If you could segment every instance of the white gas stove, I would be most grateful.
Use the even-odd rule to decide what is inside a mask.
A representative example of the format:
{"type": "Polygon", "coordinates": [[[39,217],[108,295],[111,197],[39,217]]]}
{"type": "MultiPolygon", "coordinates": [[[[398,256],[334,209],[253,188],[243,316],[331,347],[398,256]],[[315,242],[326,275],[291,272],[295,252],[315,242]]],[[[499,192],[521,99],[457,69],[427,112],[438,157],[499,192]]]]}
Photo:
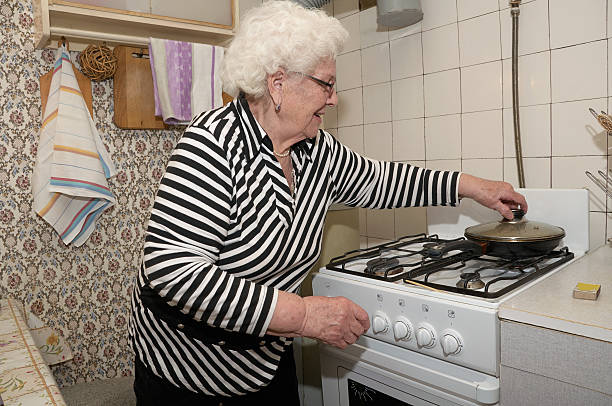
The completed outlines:
{"type": "Polygon", "coordinates": [[[459,208],[438,207],[428,209],[428,233],[404,238],[364,250],[349,253],[334,259],[313,277],[313,294],[326,296],[345,296],[363,307],[370,314],[371,327],[355,344],[343,350],[321,345],[322,384],[324,405],[364,405],[369,404],[404,405],[423,404],[456,405],[497,404],[499,400],[500,326],[497,311],[502,302],[536,283],[544,283],[547,277],[581,256],[588,250],[588,192],[584,190],[522,189],[530,206],[526,218],[561,227],[567,234],[556,249],[546,255],[518,260],[508,260],[456,250],[434,259],[423,254],[427,245],[461,238],[466,227],[499,220],[500,215],[469,200],[463,201],[459,208]]]}

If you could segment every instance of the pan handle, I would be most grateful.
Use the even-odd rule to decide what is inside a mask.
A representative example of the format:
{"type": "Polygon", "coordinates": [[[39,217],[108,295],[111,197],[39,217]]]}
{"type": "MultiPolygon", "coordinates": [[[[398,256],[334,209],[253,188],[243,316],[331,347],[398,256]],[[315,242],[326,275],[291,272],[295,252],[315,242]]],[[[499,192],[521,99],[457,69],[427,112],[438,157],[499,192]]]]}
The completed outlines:
{"type": "Polygon", "coordinates": [[[423,249],[421,253],[424,257],[438,258],[442,257],[446,253],[450,251],[457,250],[464,252],[469,252],[475,255],[480,255],[485,253],[486,243],[481,244],[470,240],[458,240],[454,241],[437,243],[428,243],[423,245],[423,249]]]}

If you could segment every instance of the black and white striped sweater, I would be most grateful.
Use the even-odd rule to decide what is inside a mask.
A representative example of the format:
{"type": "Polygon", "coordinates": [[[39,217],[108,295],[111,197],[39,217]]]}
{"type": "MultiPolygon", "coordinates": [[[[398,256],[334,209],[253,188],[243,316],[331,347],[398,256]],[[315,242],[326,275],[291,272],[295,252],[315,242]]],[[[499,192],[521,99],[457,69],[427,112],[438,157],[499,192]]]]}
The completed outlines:
{"type": "Polygon", "coordinates": [[[134,292],[129,330],[132,345],[137,357],[154,372],[177,386],[205,394],[232,396],[255,391],[271,381],[284,349],[292,343],[290,338],[270,337],[249,348],[236,348],[221,340],[211,342],[201,335],[208,331],[232,331],[256,339],[263,338],[275,309],[279,290],[295,292],[319,256],[323,226],[327,210],[332,203],[371,208],[386,208],[434,205],[457,205],[459,173],[429,170],[402,163],[376,161],[362,157],[341,144],[328,133],[321,130],[317,138],[293,145],[291,155],[296,173],[295,193],[292,197],[281,167],[273,154],[271,141],[252,115],[245,99],[238,99],[222,108],[202,114],[187,128],[173,153],[156,197],[147,230],[143,264],[134,292]],[[159,317],[144,301],[145,292],[152,292],[155,300],[193,322],[190,330],[159,317]]]}

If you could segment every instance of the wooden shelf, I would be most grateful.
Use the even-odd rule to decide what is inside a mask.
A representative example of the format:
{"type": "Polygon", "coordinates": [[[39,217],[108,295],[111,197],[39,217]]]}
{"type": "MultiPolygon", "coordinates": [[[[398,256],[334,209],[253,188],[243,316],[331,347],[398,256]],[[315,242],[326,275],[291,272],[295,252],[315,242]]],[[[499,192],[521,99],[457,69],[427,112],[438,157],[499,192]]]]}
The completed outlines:
{"type": "Polygon", "coordinates": [[[226,45],[233,36],[237,28],[238,14],[237,0],[227,0],[232,2],[232,25],[225,25],[193,20],[189,20],[143,13],[125,11],[93,6],[79,5],[65,1],[33,0],[34,11],[36,47],[40,49],[50,46],[55,46],[59,38],[64,37],[70,42],[71,50],[80,50],[92,43],[98,44],[103,42],[112,47],[117,45],[148,46],[149,37],[169,39],[183,41],[205,43],[213,45],[226,45]]]}

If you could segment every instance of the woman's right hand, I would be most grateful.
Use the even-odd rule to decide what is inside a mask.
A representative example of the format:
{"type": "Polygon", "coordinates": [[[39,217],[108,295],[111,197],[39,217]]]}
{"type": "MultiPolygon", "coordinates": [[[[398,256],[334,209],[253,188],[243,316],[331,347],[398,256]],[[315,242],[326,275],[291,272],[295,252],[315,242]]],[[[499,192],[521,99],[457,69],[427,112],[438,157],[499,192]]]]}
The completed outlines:
{"type": "Polygon", "coordinates": [[[369,329],[370,325],[368,313],[362,308],[345,297],[308,296],[303,298],[306,310],[302,326],[299,335],[316,339],[333,346],[343,349],[352,344],[365,332],[369,329]]]}

